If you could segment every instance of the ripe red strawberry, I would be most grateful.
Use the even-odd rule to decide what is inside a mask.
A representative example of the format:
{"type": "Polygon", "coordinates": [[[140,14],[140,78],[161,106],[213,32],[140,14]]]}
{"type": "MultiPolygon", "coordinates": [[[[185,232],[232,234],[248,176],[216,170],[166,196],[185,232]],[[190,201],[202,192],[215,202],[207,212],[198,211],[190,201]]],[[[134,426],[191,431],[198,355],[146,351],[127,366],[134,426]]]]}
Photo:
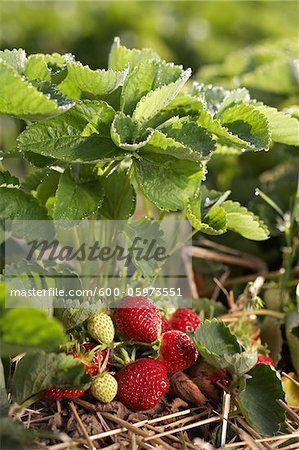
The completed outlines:
{"type": "Polygon", "coordinates": [[[169,389],[169,383],[164,365],[158,360],[147,358],[142,358],[125,366],[115,375],[118,383],[118,398],[124,405],[133,410],[148,410],[153,408],[158,403],[161,398],[169,389]]]}
{"type": "Polygon", "coordinates": [[[99,369],[99,365],[103,363],[106,357],[107,353],[107,348],[101,351],[97,350],[93,352],[93,355],[91,359],[91,353],[93,349],[97,346],[92,343],[83,343],[82,346],[83,350],[78,353],[76,352],[74,353],[74,357],[79,360],[83,363],[87,373],[93,376],[97,375],[99,369]]]}
{"type": "Polygon", "coordinates": [[[44,392],[45,397],[49,399],[69,399],[81,397],[87,391],[85,390],[78,390],[74,389],[72,390],[68,390],[56,387],[47,388],[44,392]]]}
{"type": "Polygon", "coordinates": [[[218,384],[216,383],[219,382],[225,387],[229,386],[232,380],[227,370],[223,369],[221,369],[208,375],[207,376],[206,378],[214,384],[218,384]]]}
{"type": "Polygon", "coordinates": [[[169,320],[170,325],[172,329],[179,330],[184,332],[188,331],[189,332],[193,332],[199,327],[200,323],[199,317],[198,316],[195,311],[189,308],[181,308],[183,309],[179,309],[173,313],[169,320]]]}
{"type": "Polygon", "coordinates": [[[258,355],[257,364],[261,364],[261,363],[275,367],[275,364],[272,358],[271,357],[260,354],[258,355]]]}
{"type": "Polygon", "coordinates": [[[147,343],[152,343],[157,339],[161,331],[162,320],[159,309],[151,300],[146,297],[141,296],[137,297],[128,297],[123,298],[119,305],[115,310],[114,317],[114,321],[117,328],[125,340],[129,340],[147,343]]]}
{"type": "Polygon", "coordinates": [[[176,330],[172,330],[166,332],[162,334],[161,340],[160,351],[160,359],[164,364],[168,372],[173,372],[182,371],[188,368],[194,364],[197,359],[198,355],[198,351],[194,343],[190,337],[182,331],[176,330]]]}
{"type": "Polygon", "coordinates": [[[162,333],[163,333],[172,329],[169,321],[166,317],[162,316],[162,333]]]}

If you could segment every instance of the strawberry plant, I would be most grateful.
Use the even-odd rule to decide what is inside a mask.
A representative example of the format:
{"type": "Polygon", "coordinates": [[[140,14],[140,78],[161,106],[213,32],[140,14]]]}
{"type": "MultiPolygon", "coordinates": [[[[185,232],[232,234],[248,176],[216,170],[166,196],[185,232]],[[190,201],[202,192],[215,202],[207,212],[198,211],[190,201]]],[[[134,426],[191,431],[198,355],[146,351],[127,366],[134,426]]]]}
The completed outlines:
{"type": "MultiPolygon", "coordinates": [[[[231,89],[191,81],[191,70],[166,62],[150,49],[128,49],[116,38],[110,51],[108,69],[93,70],[83,65],[70,54],[26,54],[23,49],[0,51],[0,113],[21,120],[23,128],[11,151],[1,153],[0,193],[0,241],[10,240],[20,246],[20,238],[42,233],[39,224],[47,222],[50,228],[58,222],[79,224],[83,219],[107,221],[106,233],[113,220],[125,220],[132,224],[136,218],[146,223],[151,219],[163,219],[174,214],[189,221],[195,233],[218,237],[230,230],[252,241],[263,241],[269,237],[269,230],[263,220],[238,202],[229,199],[230,191],[220,192],[209,188],[209,166],[215,155],[238,154],[268,151],[274,142],[298,144],[298,121],[289,115],[252,98],[246,88],[231,89]],[[20,180],[8,170],[12,158],[20,158],[26,169],[26,175],[20,180]],[[30,221],[30,229],[21,226],[22,221],[30,221]],[[139,202],[142,206],[142,218],[137,206],[139,202]],[[9,228],[7,220],[18,224],[9,228]]],[[[116,399],[126,408],[139,411],[156,408],[175,392],[197,405],[219,400],[206,389],[206,381],[216,389],[223,384],[246,423],[262,435],[273,435],[282,429],[285,418],[283,410],[277,400],[283,401],[284,395],[279,375],[267,355],[268,349],[250,335],[245,339],[219,319],[206,319],[223,313],[224,306],[212,301],[198,301],[199,315],[188,308],[162,312],[148,296],[125,296],[114,311],[90,304],[90,297],[74,301],[66,300],[63,308],[51,307],[44,311],[26,308],[6,309],[4,278],[24,273],[38,284],[49,284],[51,276],[70,278],[70,284],[82,287],[83,282],[71,266],[36,263],[17,261],[2,269],[0,290],[1,300],[1,398],[6,412],[15,408],[16,415],[37,402],[47,399],[86,399],[77,404],[93,409],[96,402],[109,403],[116,399]],[[197,390],[197,400],[178,383],[173,387],[174,374],[185,379],[183,386],[197,390]],[[192,376],[192,371],[201,373],[203,364],[210,368],[206,377],[192,376]],[[7,391],[14,405],[9,407],[7,391]]],[[[293,315],[289,320],[287,338],[293,348],[298,348],[297,319],[293,315]]],[[[134,262],[144,275],[149,266],[134,262]]],[[[139,230],[132,225],[132,235],[139,230]]]]}
{"type": "Polygon", "coordinates": [[[200,187],[206,176],[206,164],[214,153],[223,151],[223,146],[234,147],[237,152],[268,150],[272,140],[283,141],[286,133],[296,135],[298,123],[295,119],[250,99],[248,92],[244,89],[229,91],[217,87],[186,84],[192,72],[162,61],[150,50],[128,50],[116,40],[111,49],[108,70],[94,71],[76,61],[71,55],[32,55],[28,57],[22,49],[1,52],[1,113],[27,120],[28,126],[18,137],[14,152],[2,155],[7,158],[22,154],[25,160],[36,167],[37,180],[25,180],[20,189],[6,172],[1,189],[1,218],[38,219],[47,218],[77,220],[87,217],[126,219],[134,213],[136,187],[146,198],[164,212],[183,210],[195,228],[209,234],[222,234],[229,228],[255,240],[267,238],[268,232],[260,220],[238,204],[217,193],[210,193],[200,187]],[[37,193],[33,200],[28,191],[37,193]],[[17,91],[19,96],[12,96],[17,91]]]}

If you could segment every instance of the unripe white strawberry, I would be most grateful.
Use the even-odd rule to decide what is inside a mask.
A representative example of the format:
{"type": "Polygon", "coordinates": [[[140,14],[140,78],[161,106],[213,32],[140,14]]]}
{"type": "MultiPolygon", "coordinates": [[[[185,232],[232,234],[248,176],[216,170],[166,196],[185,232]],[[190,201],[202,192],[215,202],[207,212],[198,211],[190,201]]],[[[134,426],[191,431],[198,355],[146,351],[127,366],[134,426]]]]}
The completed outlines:
{"type": "Polygon", "coordinates": [[[112,375],[107,372],[103,372],[103,373],[95,377],[91,385],[91,394],[102,403],[108,403],[112,401],[115,397],[118,389],[118,385],[116,380],[113,375],[112,375]]]}
{"type": "Polygon", "coordinates": [[[94,339],[99,341],[104,344],[111,344],[113,341],[115,333],[113,322],[110,316],[103,312],[97,312],[91,316],[88,320],[87,324],[88,330],[89,335],[94,339]]]}

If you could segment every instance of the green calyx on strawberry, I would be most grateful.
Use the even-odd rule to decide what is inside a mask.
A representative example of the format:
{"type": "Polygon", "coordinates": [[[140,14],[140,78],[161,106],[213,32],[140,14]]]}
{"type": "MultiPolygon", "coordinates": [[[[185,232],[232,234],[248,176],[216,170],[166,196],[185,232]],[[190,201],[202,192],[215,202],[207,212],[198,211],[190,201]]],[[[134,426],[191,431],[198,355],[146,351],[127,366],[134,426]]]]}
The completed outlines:
{"type": "MultiPolygon", "coordinates": [[[[99,368],[102,368],[103,364],[107,362],[109,350],[104,348],[102,351],[96,344],[90,343],[83,343],[78,349],[74,351],[74,358],[79,359],[83,363],[87,373],[94,377],[99,372],[99,368]]],[[[109,367],[106,363],[105,368],[109,367]]]]}
{"type": "Polygon", "coordinates": [[[110,345],[113,341],[115,333],[114,325],[112,319],[107,313],[101,311],[95,313],[87,319],[87,326],[88,332],[91,338],[92,338],[96,341],[98,341],[103,344],[110,345]]]}
{"type": "Polygon", "coordinates": [[[161,332],[162,320],[160,310],[151,300],[146,297],[141,296],[131,297],[128,296],[123,298],[114,313],[114,322],[117,329],[121,335],[125,340],[150,344],[157,340],[161,332]]]}
{"type": "Polygon", "coordinates": [[[195,311],[190,308],[182,308],[176,310],[172,315],[169,320],[170,328],[175,330],[179,330],[185,332],[194,332],[200,325],[200,320],[198,316],[195,311]]]}
{"type": "Polygon", "coordinates": [[[117,393],[118,387],[117,381],[113,375],[105,371],[95,377],[92,382],[90,391],[93,396],[98,400],[103,403],[108,403],[112,401],[115,397],[117,393]]]}
{"type": "Polygon", "coordinates": [[[130,409],[139,411],[152,409],[169,389],[169,383],[166,370],[164,364],[159,360],[148,358],[142,358],[123,367],[116,375],[118,384],[118,400],[130,409]]]}
{"type": "Polygon", "coordinates": [[[169,372],[175,372],[182,371],[192,366],[196,361],[199,353],[192,339],[185,333],[181,331],[177,330],[171,330],[162,334],[161,338],[161,342],[159,352],[159,358],[163,363],[168,373],[169,372]]]}

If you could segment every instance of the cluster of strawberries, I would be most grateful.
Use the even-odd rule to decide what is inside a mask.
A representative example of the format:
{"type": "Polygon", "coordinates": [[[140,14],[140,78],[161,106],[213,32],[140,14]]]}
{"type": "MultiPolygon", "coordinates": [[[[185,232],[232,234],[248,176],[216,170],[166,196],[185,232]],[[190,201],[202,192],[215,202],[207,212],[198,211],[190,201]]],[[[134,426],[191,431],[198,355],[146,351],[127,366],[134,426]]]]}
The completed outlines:
{"type": "MultiPolygon", "coordinates": [[[[200,324],[199,316],[191,309],[177,309],[169,319],[162,316],[160,310],[152,301],[145,297],[124,297],[111,316],[106,312],[97,312],[90,317],[87,322],[87,328],[89,336],[94,342],[84,343],[73,352],[73,356],[80,359],[84,365],[86,370],[93,378],[89,392],[100,401],[106,403],[111,401],[116,397],[129,408],[135,410],[147,410],[154,407],[169,388],[168,373],[182,371],[190,367],[197,361],[198,351],[193,341],[185,332],[194,332],[200,324]],[[112,349],[123,344],[134,347],[141,351],[141,357],[135,361],[128,362],[128,358],[125,358],[123,367],[115,372],[110,372],[113,368],[114,362],[118,363],[120,359],[112,349]],[[150,349],[157,349],[155,357],[142,356],[142,352],[146,353],[150,349]],[[114,344],[115,329],[119,335],[122,342],[114,344]]],[[[53,387],[45,390],[45,397],[50,398],[72,398],[79,397],[85,394],[87,390],[69,390],[53,387]]],[[[124,348],[118,348],[118,353],[127,354],[124,348]]]]}
{"type": "MultiPolygon", "coordinates": [[[[81,361],[84,365],[86,370],[92,377],[90,392],[96,399],[104,403],[112,401],[115,397],[131,410],[148,410],[154,407],[169,389],[169,383],[168,374],[183,371],[194,365],[197,360],[199,354],[194,342],[186,332],[194,332],[200,325],[199,316],[191,309],[184,308],[176,310],[168,320],[162,316],[160,310],[152,301],[145,297],[124,297],[111,316],[106,312],[101,311],[94,314],[87,321],[88,336],[95,342],[83,343],[73,352],[73,356],[81,361]],[[133,359],[138,358],[132,361],[126,348],[132,348],[133,359]],[[115,342],[115,329],[122,342],[115,342]]],[[[72,398],[79,397],[85,394],[87,390],[67,390],[53,387],[45,391],[46,398],[72,398]]],[[[218,371],[211,375],[211,382],[228,379],[227,371],[218,371]]]]}

